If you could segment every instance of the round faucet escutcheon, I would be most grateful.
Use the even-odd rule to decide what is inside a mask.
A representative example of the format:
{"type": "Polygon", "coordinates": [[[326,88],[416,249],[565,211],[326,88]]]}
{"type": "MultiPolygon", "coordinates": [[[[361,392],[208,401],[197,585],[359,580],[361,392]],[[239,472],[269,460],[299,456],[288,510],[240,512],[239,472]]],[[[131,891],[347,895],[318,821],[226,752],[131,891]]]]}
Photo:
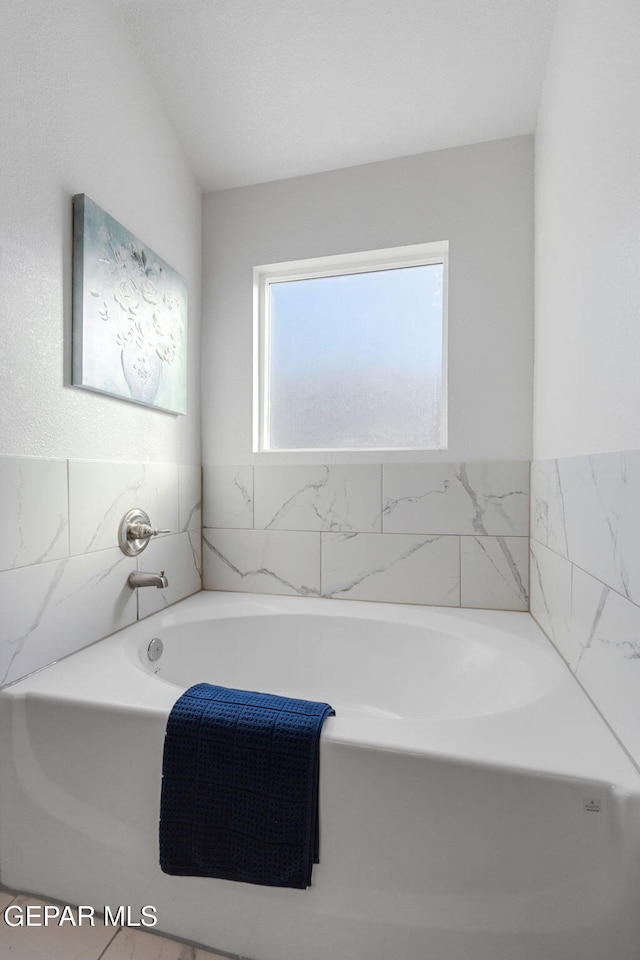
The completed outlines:
{"type": "Polygon", "coordinates": [[[152,538],[162,534],[170,533],[170,529],[159,529],[152,526],[148,514],[139,508],[134,508],[126,513],[121,521],[118,532],[118,543],[121,550],[126,556],[136,556],[144,550],[152,538]]]}

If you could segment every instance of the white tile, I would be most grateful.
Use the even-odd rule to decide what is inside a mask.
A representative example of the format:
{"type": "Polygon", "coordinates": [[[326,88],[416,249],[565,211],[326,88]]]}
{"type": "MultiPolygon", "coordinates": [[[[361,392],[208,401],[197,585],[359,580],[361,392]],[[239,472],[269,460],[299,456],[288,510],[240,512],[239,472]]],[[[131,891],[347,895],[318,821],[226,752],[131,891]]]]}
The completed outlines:
{"type": "MultiPolygon", "coordinates": [[[[551,521],[549,533],[549,546],[566,555],[569,560],[616,590],[624,593],[624,589],[620,560],[619,540],[624,479],[624,462],[622,454],[604,454],[595,456],[566,458],[558,461],[559,490],[556,504],[564,512],[564,528],[566,535],[566,551],[560,534],[556,548],[552,539],[551,521]]],[[[551,514],[551,488],[550,484],[550,518],[551,514]]]]}
{"type": "Polygon", "coordinates": [[[574,664],[576,675],[623,743],[635,758],[636,762],[640,761],[640,608],[579,569],[574,569],[574,630],[579,653],[574,664]]]}
{"type": "Polygon", "coordinates": [[[226,960],[221,955],[185,944],[175,940],[139,930],[124,927],[116,936],[101,960],[226,960]]]}
{"type": "Polygon", "coordinates": [[[178,470],[179,498],[179,530],[183,532],[201,528],[202,524],[202,470],[200,466],[179,465],[178,470]]]}
{"type": "Polygon", "coordinates": [[[0,608],[3,612],[3,626],[0,644],[0,683],[14,680],[113,632],[136,620],[136,597],[126,582],[129,574],[135,567],[135,559],[125,557],[117,548],[79,557],[74,557],[0,573],[0,608]]]}
{"type": "Polygon", "coordinates": [[[549,478],[548,543],[550,547],[624,596],[640,603],[640,480],[640,450],[624,453],[610,453],[553,460],[549,478]]]}
{"type": "Polygon", "coordinates": [[[322,595],[344,598],[458,606],[460,601],[459,537],[389,534],[344,534],[322,533],[322,595]]]}
{"type": "Polygon", "coordinates": [[[367,531],[381,531],[381,466],[370,465],[304,466],[255,466],[254,471],[254,525],[256,529],[275,529],[344,532],[367,531]]]}
{"type": "Polygon", "coordinates": [[[202,572],[201,539],[200,530],[177,534],[161,536],[153,540],[137,558],[138,570],[157,573],[164,571],[169,582],[166,588],[145,587],[137,589],[139,618],[143,618],[202,589],[202,572]]]}
{"type": "Polygon", "coordinates": [[[571,607],[572,565],[567,560],[533,539],[531,543],[530,564],[530,612],[534,618],[565,659],[570,663],[575,656],[575,644],[571,635],[571,607]]]}
{"type": "Polygon", "coordinates": [[[572,600],[571,629],[574,646],[571,657],[567,658],[572,671],[576,671],[580,663],[590,648],[598,631],[605,606],[612,591],[611,588],[579,568],[574,568],[572,572],[572,600]]]}
{"type": "Polygon", "coordinates": [[[640,604],[640,451],[631,451],[623,454],[623,469],[622,502],[620,506],[618,557],[622,593],[636,603],[640,604]]]}
{"type": "Polygon", "coordinates": [[[547,464],[547,492],[546,515],[546,540],[542,542],[563,557],[568,558],[568,553],[564,496],[560,466],[566,461],[550,460],[547,464]]]}
{"type": "Polygon", "coordinates": [[[545,545],[548,541],[548,506],[549,472],[551,461],[532,461],[530,471],[530,537],[545,545]]]}
{"type": "MultiPolygon", "coordinates": [[[[45,926],[27,925],[20,927],[12,927],[4,923],[0,923],[0,955],[15,960],[99,960],[109,942],[117,932],[113,927],[105,927],[98,916],[94,917],[95,923],[91,925],[86,914],[81,925],[77,921],[77,913],[72,911],[76,922],[75,926],[68,920],[59,925],[54,918],[45,926]]],[[[31,918],[33,923],[42,918],[47,901],[28,896],[18,896],[13,904],[24,909],[30,904],[34,909],[31,918]]],[[[50,906],[60,908],[59,903],[50,906]]]]}
{"type": "Polygon", "coordinates": [[[461,606],[482,608],[527,611],[528,607],[529,540],[525,537],[466,537],[461,537],[461,606]]]}
{"type": "Polygon", "coordinates": [[[387,532],[513,536],[527,536],[529,531],[529,463],[517,461],[442,464],[385,464],[383,468],[383,530],[387,532]]]}
{"type": "Polygon", "coordinates": [[[61,558],[69,555],[67,464],[66,460],[52,460],[25,458],[1,457],[0,465],[0,571],[61,558]]]}
{"type": "Polygon", "coordinates": [[[139,508],[148,513],[152,526],[177,532],[179,527],[178,468],[176,464],[142,463],[122,463],[94,461],[69,461],[70,520],[70,551],[74,555],[117,546],[119,526],[123,517],[132,508],[139,508]]]}
{"type": "Polygon", "coordinates": [[[204,589],[270,593],[277,594],[318,595],[320,588],[320,536],[316,533],[293,531],[232,530],[222,529],[214,530],[206,528],[203,532],[204,589]]]}
{"type": "Polygon", "coordinates": [[[213,528],[234,528],[249,529],[253,527],[253,501],[254,493],[253,466],[204,466],[203,471],[203,522],[205,526],[213,528]]]}
{"type": "Polygon", "coordinates": [[[549,545],[570,559],[574,563],[624,596],[640,604],[640,450],[623,453],[610,453],[559,460],[553,479],[554,496],[549,503],[549,545]]]}

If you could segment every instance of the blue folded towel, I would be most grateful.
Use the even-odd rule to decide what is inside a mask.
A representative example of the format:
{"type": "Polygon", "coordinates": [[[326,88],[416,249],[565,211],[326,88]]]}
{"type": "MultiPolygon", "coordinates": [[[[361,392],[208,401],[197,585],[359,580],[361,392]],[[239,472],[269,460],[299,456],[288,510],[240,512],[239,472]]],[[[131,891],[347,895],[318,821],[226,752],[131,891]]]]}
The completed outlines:
{"type": "Polygon", "coordinates": [[[320,731],[325,718],[335,712],[328,704],[220,687],[202,683],[189,688],[174,705],[168,720],[164,749],[160,828],[160,866],[167,874],[214,877],[272,886],[304,888],[310,884],[313,862],[318,863],[318,784],[320,731]]]}

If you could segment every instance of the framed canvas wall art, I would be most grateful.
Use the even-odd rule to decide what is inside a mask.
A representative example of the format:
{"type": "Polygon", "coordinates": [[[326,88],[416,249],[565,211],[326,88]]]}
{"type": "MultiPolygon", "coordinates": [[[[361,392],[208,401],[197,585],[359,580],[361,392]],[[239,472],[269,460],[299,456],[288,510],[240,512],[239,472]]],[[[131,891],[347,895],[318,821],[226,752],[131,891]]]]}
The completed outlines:
{"type": "Polygon", "coordinates": [[[186,414],[187,314],[187,291],[184,279],[160,257],[83,193],[73,197],[73,336],[72,381],[76,386],[179,414],[186,414]]]}

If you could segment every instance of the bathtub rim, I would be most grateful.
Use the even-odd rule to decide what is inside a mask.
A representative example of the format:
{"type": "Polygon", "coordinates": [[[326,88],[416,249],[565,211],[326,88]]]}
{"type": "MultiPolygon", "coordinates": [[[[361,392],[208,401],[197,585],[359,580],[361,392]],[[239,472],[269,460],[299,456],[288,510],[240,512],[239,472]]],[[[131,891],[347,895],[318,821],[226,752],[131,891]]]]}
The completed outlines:
{"type": "Polygon", "coordinates": [[[286,609],[334,615],[338,604],[341,616],[360,618],[364,612],[392,622],[400,618],[412,623],[427,618],[450,629],[469,626],[500,629],[517,640],[527,642],[552,660],[559,682],[537,700],[501,713],[456,718],[394,719],[328,717],[321,738],[353,747],[405,753],[462,763],[584,780],[592,784],[609,783],[634,793],[640,791],[640,771],[546,636],[527,612],[430,607],[414,605],[211,591],[201,591],[0,689],[0,702],[26,698],[52,702],[69,701],[81,707],[168,715],[182,688],[172,682],[163,682],[135,664],[123,648],[135,641],[135,646],[161,629],[161,624],[181,622],[184,615],[191,620],[201,619],[202,608],[216,608],[218,616],[231,609],[235,616],[286,609]],[[117,666],[126,662],[126,672],[117,666]]]}

